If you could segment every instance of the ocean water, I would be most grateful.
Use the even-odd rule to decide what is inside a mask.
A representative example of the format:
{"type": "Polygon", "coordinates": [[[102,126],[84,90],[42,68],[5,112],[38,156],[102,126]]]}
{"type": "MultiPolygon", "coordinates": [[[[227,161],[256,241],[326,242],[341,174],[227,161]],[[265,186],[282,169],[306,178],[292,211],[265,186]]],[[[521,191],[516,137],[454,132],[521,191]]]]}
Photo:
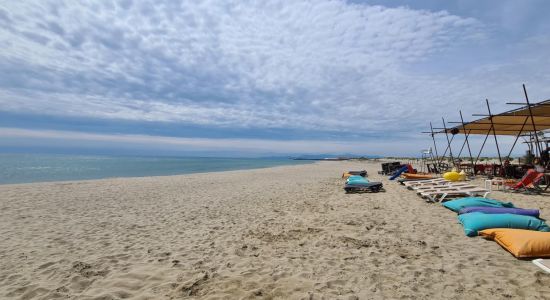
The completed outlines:
{"type": "Polygon", "coordinates": [[[0,154],[0,184],[23,183],[76,180],[96,179],[116,177],[135,177],[172,175],[220,171],[261,168],[284,165],[291,165],[312,163],[308,161],[298,161],[282,158],[208,158],[186,157],[147,157],[125,156],[93,156],[71,155],[35,154],[0,154]]]}

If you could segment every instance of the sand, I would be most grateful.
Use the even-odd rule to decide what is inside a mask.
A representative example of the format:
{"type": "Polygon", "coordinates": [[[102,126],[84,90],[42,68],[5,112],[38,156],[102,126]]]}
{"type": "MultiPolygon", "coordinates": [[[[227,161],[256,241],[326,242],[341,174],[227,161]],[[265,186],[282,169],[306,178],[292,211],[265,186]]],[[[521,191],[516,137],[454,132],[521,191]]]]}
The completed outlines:
{"type": "MultiPolygon", "coordinates": [[[[127,178],[72,182],[8,185],[0,186],[0,299],[354,299],[492,299],[515,298],[541,299],[550,298],[550,277],[528,261],[517,260],[494,242],[465,236],[453,213],[436,204],[427,203],[410,191],[376,174],[380,163],[348,162],[322,162],[309,165],[276,167],[264,169],[161,177],[127,178]],[[375,194],[344,194],[340,175],[345,169],[368,169],[371,180],[382,180],[387,191],[375,194]]],[[[529,196],[495,192],[493,198],[511,201],[521,207],[542,209],[542,217],[550,217],[550,198],[543,196],[529,196]]]]}

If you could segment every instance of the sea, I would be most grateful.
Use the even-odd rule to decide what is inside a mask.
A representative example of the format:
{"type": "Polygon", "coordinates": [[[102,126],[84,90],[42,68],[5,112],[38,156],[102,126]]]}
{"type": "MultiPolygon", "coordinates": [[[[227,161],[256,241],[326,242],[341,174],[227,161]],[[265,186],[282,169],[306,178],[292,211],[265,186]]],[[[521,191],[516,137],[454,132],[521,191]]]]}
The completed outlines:
{"type": "Polygon", "coordinates": [[[287,165],[308,164],[312,161],[303,161],[286,158],[226,158],[204,157],[161,157],[139,156],[103,156],[52,154],[0,154],[0,184],[30,183],[39,182],[81,180],[110,178],[117,177],[134,177],[157,176],[186,174],[208,172],[253,169],[287,165]]]}

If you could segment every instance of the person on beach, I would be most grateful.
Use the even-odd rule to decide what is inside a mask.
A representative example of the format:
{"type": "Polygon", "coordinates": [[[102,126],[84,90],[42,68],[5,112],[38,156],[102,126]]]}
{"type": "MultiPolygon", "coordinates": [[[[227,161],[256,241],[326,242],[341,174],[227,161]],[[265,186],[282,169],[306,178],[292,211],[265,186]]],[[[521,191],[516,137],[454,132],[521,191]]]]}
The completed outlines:
{"type": "Polygon", "coordinates": [[[535,158],[533,161],[533,165],[535,170],[536,171],[540,173],[544,173],[545,172],[545,168],[543,167],[539,158],[535,158]]]}

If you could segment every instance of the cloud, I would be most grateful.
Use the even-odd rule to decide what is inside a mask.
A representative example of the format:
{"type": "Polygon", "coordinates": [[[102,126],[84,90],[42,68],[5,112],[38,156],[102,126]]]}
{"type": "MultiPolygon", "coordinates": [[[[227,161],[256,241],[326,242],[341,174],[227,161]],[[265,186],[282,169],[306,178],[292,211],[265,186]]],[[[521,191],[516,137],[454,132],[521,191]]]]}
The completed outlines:
{"type": "MultiPolygon", "coordinates": [[[[392,138],[372,141],[354,140],[282,140],[245,138],[189,138],[134,134],[103,134],[56,130],[41,130],[0,127],[0,146],[7,149],[24,146],[30,149],[44,147],[53,148],[122,149],[132,150],[140,149],[139,153],[145,153],[159,155],[159,153],[180,155],[189,153],[200,154],[208,153],[214,155],[221,155],[229,153],[236,153],[240,155],[287,155],[310,154],[341,154],[346,153],[358,155],[383,155],[420,156],[420,149],[428,149],[432,145],[426,143],[427,136],[408,137],[406,146],[400,145],[400,141],[392,138]]],[[[483,141],[481,136],[470,136],[470,143],[473,157],[477,157],[483,141]]],[[[453,152],[455,156],[462,150],[462,156],[467,156],[467,148],[462,148],[463,140],[462,136],[456,136],[453,140],[453,152]]],[[[513,142],[513,138],[503,136],[499,141],[503,157],[507,154],[513,142]]],[[[496,155],[496,148],[491,140],[485,147],[482,156],[496,155]]],[[[446,150],[446,141],[444,136],[437,136],[437,142],[440,156],[446,150]]],[[[513,154],[523,154],[517,148],[513,154]]]]}
{"type": "MultiPolygon", "coordinates": [[[[69,128],[76,118],[96,119],[96,124],[133,123],[137,129],[164,122],[168,131],[178,127],[218,129],[220,133],[249,131],[248,136],[265,137],[250,142],[258,143],[278,139],[271,132],[289,132],[288,139],[304,141],[302,146],[281,141],[256,150],[285,147],[292,151],[302,149],[369,149],[369,152],[415,153],[431,141],[418,133],[427,129],[430,121],[439,127],[442,115],[449,121],[458,121],[460,109],[469,121],[471,113],[485,112],[484,99],[488,97],[496,113],[507,109],[503,102],[522,99],[521,83],[527,83],[532,101],[547,99],[550,92],[549,58],[543,50],[550,46],[550,40],[544,35],[515,37],[513,44],[494,35],[496,24],[439,10],[435,11],[405,7],[392,8],[342,1],[144,1],[83,2],[75,1],[13,1],[0,4],[0,72],[8,75],[0,77],[0,113],[30,115],[38,119],[48,115],[57,122],[65,116],[68,125],[54,128],[69,128]],[[304,142],[315,135],[315,142],[304,142]],[[338,143],[349,142],[345,147],[338,143]]],[[[513,22],[527,27],[523,17],[513,22]]],[[[235,139],[236,143],[247,144],[244,139],[235,139]]]]}
{"type": "Polygon", "coordinates": [[[310,153],[339,154],[343,153],[370,154],[389,146],[388,142],[377,143],[340,141],[310,140],[286,140],[219,138],[188,138],[131,134],[106,134],[86,133],[71,131],[47,130],[34,130],[14,128],[0,128],[0,145],[8,148],[23,145],[31,147],[47,146],[52,147],[85,147],[116,148],[121,147],[146,149],[155,154],[157,150],[170,151],[177,153],[204,151],[218,154],[228,152],[246,154],[291,154],[310,153]]]}
{"type": "Polygon", "coordinates": [[[481,31],[479,21],[442,12],[352,4],[342,1],[258,1],[200,2],[141,1],[85,3],[69,1],[47,1],[38,3],[14,2],[3,6],[0,18],[10,25],[0,29],[0,41],[7,45],[0,53],[0,71],[9,72],[11,77],[0,80],[0,105],[5,111],[115,119],[172,122],[229,127],[262,128],[287,128],[347,131],[360,119],[370,121],[362,123],[363,130],[377,132],[388,128],[399,129],[394,119],[417,119],[411,105],[403,101],[410,97],[412,102],[427,98],[421,84],[434,78],[419,78],[403,69],[409,64],[425,60],[431,55],[476,37],[481,31]]]}

